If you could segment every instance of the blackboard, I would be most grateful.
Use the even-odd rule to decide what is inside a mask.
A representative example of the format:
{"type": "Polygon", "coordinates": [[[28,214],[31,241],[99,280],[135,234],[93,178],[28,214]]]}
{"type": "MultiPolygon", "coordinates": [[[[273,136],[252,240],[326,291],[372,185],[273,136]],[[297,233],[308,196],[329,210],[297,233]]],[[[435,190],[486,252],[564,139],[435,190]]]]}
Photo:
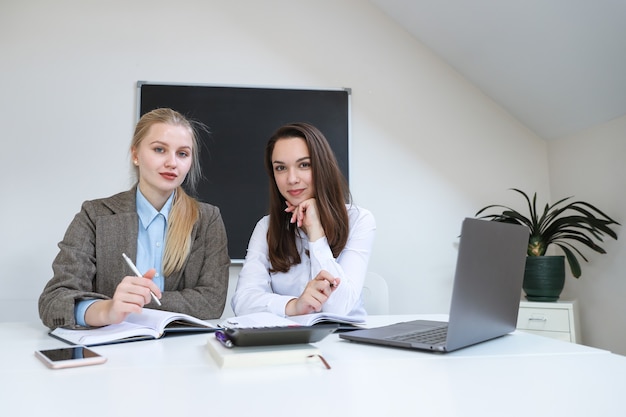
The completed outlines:
{"type": "Polygon", "coordinates": [[[349,182],[349,136],[350,90],[346,88],[340,89],[305,89],[151,83],[141,81],[137,83],[139,102],[138,117],[156,108],[169,107],[207,126],[210,133],[201,135],[202,143],[200,160],[204,176],[197,189],[196,197],[201,201],[213,204],[220,208],[229,240],[229,254],[233,263],[241,263],[245,257],[249,238],[258,220],[268,212],[268,178],[264,168],[263,159],[266,142],[278,127],[290,122],[308,122],[318,127],[328,139],[335,153],[342,171],[349,182]]]}

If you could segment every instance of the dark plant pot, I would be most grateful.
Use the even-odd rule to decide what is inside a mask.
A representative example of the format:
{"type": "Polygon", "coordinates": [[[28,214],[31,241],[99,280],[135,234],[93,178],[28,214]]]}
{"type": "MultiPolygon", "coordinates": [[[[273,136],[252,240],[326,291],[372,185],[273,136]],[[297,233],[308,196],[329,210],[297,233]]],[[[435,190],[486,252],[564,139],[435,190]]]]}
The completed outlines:
{"type": "Polygon", "coordinates": [[[523,282],[523,289],[529,301],[541,301],[550,302],[557,301],[563,289],[565,280],[565,256],[530,256],[526,258],[525,272],[523,282]]]}

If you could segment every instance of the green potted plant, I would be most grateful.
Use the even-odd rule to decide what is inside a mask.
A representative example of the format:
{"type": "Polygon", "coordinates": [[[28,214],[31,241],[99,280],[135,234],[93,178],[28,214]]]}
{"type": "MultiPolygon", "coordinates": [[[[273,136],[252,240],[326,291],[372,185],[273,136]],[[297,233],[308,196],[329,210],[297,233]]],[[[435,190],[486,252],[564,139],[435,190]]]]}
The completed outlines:
{"type": "Polygon", "coordinates": [[[531,201],[528,194],[514,187],[512,190],[522,195],[527,202],[528,214],[524,215],[518,211],[503,205],[489,205],[478,211],[475,216],[481,218],[523,225],[529,229],[529,241],[523,287],[527,299],[533,301],[557,301],[564,286],[565,272],[565,258],[566,258],[573,276],[578,279],[582,272],[578,257],[588,261],[576,245],[583,245],[599,253],[607,252],[595,242],[602,242],[605,234],[617,240],[617,233],[608,226],[620,224],[592,205],[582,201],[567,202],[573,197],[566,197],[551,205],[546,204],[542,213],[536,209],[536,192],[531,201]],[[564,256],[547,256],[546,251],[553,243],[563,251],[564,256]],[[487,210],[499,209],[498,214],[484,214],[487,210]]]}

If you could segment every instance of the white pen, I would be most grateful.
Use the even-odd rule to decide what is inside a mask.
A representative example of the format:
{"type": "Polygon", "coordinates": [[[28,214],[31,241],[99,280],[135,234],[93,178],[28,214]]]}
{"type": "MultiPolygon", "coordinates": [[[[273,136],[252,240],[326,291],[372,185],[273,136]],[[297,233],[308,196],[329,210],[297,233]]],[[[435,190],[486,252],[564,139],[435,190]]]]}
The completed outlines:
{"type": "MultiPolygon", "coordinates": [[[[124,253],[122,253],[122,255],[126,262],[134,273],[135,273],[135,275],[139,277],[143,277],[143,276],[129,257],[124,253]]],[[[161,307],[161,303],[154,293],[150,291],[152,297],[155,302],[161,307]]]]}

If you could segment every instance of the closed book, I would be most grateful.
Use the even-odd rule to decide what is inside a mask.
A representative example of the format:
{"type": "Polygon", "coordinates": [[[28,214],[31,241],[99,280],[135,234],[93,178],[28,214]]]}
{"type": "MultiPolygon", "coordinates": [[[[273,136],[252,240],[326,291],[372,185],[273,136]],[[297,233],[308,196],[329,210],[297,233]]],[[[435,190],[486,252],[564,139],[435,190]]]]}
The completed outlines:
{"type": "Polygon", "coordinates": [[[269,346],[251,346],[226,348],[215,337],[209,336],[207,346],[211,356],[220,368],[238,368],[273,365],[300,364],[313,363],[322,364],[320,350],[316,347],[310,344],[273,345],[269,346]]]}

